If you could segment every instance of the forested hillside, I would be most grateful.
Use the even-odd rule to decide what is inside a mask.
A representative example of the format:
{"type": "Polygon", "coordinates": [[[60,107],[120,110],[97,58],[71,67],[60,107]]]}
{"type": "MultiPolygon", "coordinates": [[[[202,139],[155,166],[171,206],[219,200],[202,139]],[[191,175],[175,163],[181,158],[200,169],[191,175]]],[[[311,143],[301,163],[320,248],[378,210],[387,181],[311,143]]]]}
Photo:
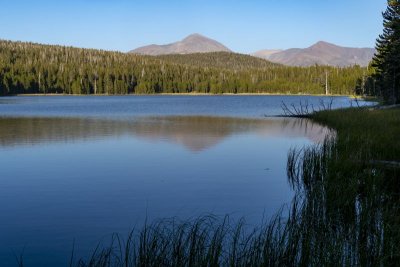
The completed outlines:
{"type": "Polygon", "coordinates": [[[289,67],[244,55],[229,53],[214,53],[152,57],[106,51],[7,41],[0,41],[0,95],[31,93],[90,94],[120,94],[189,93],[193,92],[214,94],[225,93],[303,93],[321,94],[325,92],[325,79],[328,72],[329,90],[331,94],[352,94],[357,83],[363,76],[368,74],[367,69],[356,66],[347,68],[339,68],[319,66],[306,67],[289,67]]]}
{"type": "Polygon", "coordinates": [[[219,68],[232,70],[236,70],[240,71],[252,69],[270,69],[276,67],[283,67],[281,64],[273,63],[264,59],[257,58],[253,56],[228,52],[213,52],[209,53],[180,54],[162,55],[156,57],[166,62],[174,63],[184,65],[193,66],[197,66],[209,68],[219,68]]]}

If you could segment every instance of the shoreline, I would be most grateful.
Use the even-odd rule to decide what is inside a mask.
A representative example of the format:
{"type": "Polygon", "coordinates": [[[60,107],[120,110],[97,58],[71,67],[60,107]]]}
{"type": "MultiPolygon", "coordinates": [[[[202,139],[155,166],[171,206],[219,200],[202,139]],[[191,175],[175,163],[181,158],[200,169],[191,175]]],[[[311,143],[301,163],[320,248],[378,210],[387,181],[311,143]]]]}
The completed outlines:
{"type": "Polygon", "coordinates": [[[354,99],[368,99],[369,97],[358,96],[354,95],[340,94],[332,94],[328,95],[324,94],[309,94],[305,93],[301,94],[269,93],[236,93],[238,94],[230,93],[217,94],[205,93],[169,93],[147,94],[56,94],[53,93],[49,94],[21,94],[1,96],[1,97],[22,96],[81,96],[105,96],[103,97],[110,96],[308,96],[331,97],[348,97],[354,99]]]}

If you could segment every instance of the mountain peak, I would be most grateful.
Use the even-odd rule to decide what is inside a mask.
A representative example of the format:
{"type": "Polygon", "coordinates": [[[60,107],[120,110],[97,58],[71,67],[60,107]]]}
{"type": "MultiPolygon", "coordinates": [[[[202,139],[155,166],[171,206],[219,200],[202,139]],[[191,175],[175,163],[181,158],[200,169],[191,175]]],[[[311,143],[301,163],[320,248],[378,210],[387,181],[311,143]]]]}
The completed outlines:
{"type": "Polygon", "coordinates": [[[336,45],[325,41],[319,41],[310,47],[309,48],[335,48],[340,47],[336,45]]]}
{"type": "Polygon", "coordinates": [[[322,41],[322,40],[317,42],[313,45],[334,45],[330,43],[329,42],[323,41],[322,41]]]}
{"type": "Polygon", "coordinates": [[[205,36],[198,33],[193,33],[195,34],[191,34],[184,38],[181,42],[195,41],[198,42],[205,42],[209,41],[214,42],[212,41],[216,42],[216,41],[209,38],[205,36]]]}
{"type": "Polygon", "coordinates": [[[307,48],[302,49],[298,48],[294,49],[289,49],[277,52],[273,51],[266,55],[259,52],[255,53],[256,56],[262,57],[276,63],[293,66],[311,66],[316,64],[321,65],[340,66],[340,67],[356,65],[367,66],[372,59],[376,49],[370,48],[359,48],[343,47],[324,41],[319,41],[307,48]]]}
{"type": "Polygon", "coordinates": [[[153,45],[141,47],[130,52],[138,54],[154,55],[175,54],[207,53],[210,52],[222,52],[220,51],[228,52],[232,52],[227,47],[216,41],[200,34],[195,33],[186,37],[182,40],[177,42],[165,45],[153,45]]]}
{"type": "Polygon", "coordinates": [[[203,38],[210,39],[206,37],[205,36],[198,33],[194,33],[189,35],[185,38],[183,39],[196,38],[203,38]]]}

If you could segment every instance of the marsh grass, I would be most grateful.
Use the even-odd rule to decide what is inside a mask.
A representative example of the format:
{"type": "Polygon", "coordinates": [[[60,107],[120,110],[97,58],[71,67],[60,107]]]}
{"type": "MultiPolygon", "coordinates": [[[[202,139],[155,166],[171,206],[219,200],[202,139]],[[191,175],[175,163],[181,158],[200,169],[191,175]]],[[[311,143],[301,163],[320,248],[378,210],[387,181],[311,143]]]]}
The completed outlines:
{"type": "Polygon", "coordinates": [[[229,217],[221,218],[208,216],[185,222],[179,222],[175,220],[162,220],[146,226],[138,232],[133,232],[124,243],[118,236],[114,236],[109,247],[96,251],[86,263],[80,259],[75,266],[250,266],[390,266],[400,262],[400,215],[400,187],[399,170],[395,165],[385,166],[378,162],[400,160],[400,110],[369,110],[365,108],[325,111],[312,114],[313,119],[336,130],[336,135],[327,138],[323,143],[289,152],[287,166],[288,181],[296,193],[291,204],[279,212],[270,221],[262,223],[260,228],[249,230],[243,219],[234,223],[229,217]]]}
{"type": "Polygon", "coordinates": [[[89,266],[119,267],[140,266],[393,266],[400,262],[400,189],[399,168],[394,165],[386,166],[379,163],[383,161],[400,161],[400,110],[372,110],[358,108],[342,110],[324,111],[313,114],[313,119],[336,130],[336,135],[329,137],[321,144],[290,151],[288,155],[287,170],[289,183],[295,191],[295,196],[291,204],[281,210],[270,221],[261,223],[260,227],[252,229],[243,220],[233,221],[228,217],[206,216],[187,221],[179,221],[175,219],[156,221],[132,232],[125,240],[117,235],[113,235],[108,245],[99,245],[88,259],[76,259],[72,257],[70,266],[84,267],[89,266]]]}

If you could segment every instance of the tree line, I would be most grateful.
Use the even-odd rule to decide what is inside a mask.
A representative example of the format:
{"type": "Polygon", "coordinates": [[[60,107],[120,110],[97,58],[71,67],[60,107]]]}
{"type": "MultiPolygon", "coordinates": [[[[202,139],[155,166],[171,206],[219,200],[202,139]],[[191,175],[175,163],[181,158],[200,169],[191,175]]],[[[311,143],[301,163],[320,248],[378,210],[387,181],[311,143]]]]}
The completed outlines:
{"type": "Polygon", "coordinates": [[[117,52],[50,45],[45,45],[23,42],[0,41],[0,95],[27,94],[144,94],[171,93],[208,93],[212,94],[233,93],[294,93],[325,94],[326,75],[328,79],[329,94],[353,94],[358,81],[369,74],[368,69],[357,66],[343,68],[316,65],[311,67],[291,67],[273,63],[260,59],[245,55],[224,52],[186,55],[175,55],[154,57],[117,52]]]}

